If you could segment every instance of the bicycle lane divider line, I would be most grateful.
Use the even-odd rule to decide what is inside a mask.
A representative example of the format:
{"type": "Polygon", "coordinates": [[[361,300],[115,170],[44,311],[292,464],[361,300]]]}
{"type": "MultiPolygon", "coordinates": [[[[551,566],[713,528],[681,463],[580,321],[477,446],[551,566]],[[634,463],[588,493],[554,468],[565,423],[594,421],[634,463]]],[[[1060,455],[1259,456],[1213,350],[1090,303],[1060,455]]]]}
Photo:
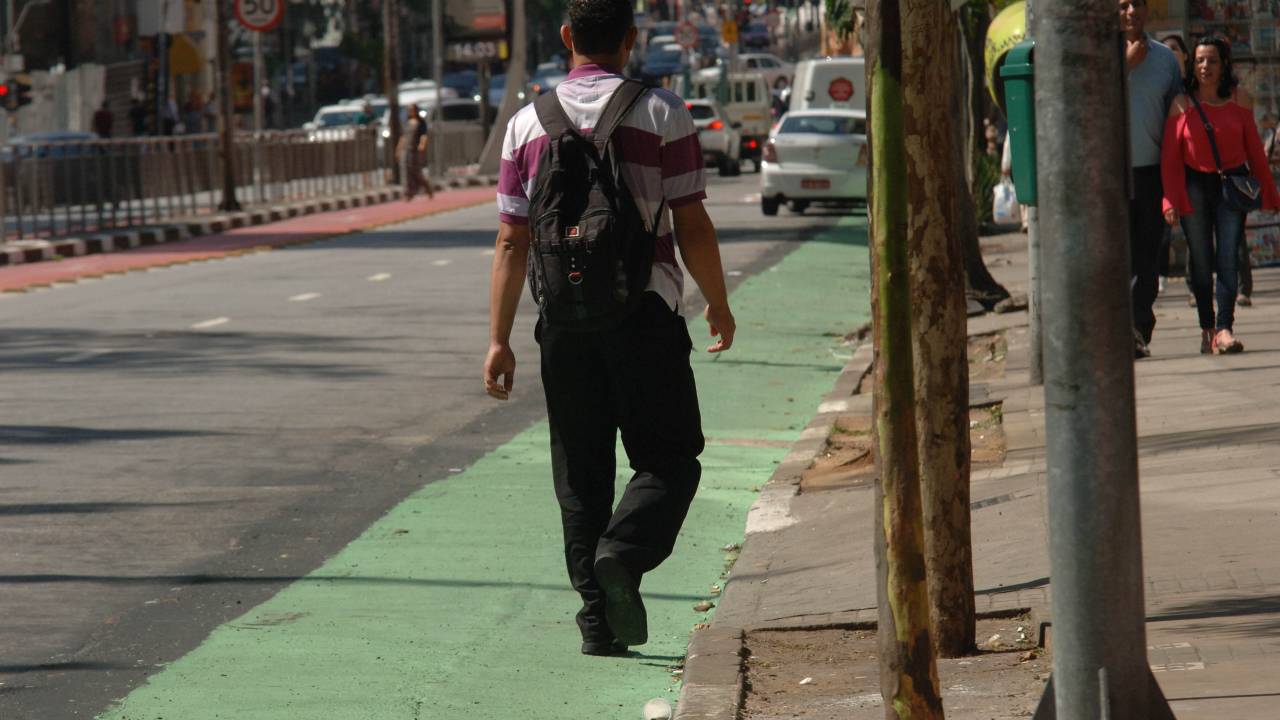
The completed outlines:
{"type": "Polygon", "coordinates": [[[73,282],[81,278],[133,271],[228,257],[314,242],[410,221],[439,213],[468,208],[493,202],[495,188],[481,187],[438,193],[437,199],[414,202],[394,201],[344,210],[317,213],[266,224],[238,228],[215,234],[117,252],[89,255],[62,260],[0,267],[0,292],[17,292],[46,287],[54,283],[73,282]]]}
{"type": "MultiPolygon", "coordinates": [[[[237,619],[218,628],[196,649],[164,668],[101,717],[106,720],[154,717],[265,719],[286,715],[316,718],[464,718],[479,720],[593,718],[630,720],[650,697],[676,698],[679,688],[669,669],[683,658],[692,626],[708,616],[692,610],[720,580],[725,560],[722,547],[742,540],[748,508],[839,375],[843,365],[829,350],[869,317],[869,276],[864,223],[851,218],[798,246],[771,271],[746,279],[732,296],[740,326],[734,348],[717,361],[697,349],[707,327],[700,318],[690,321],[707,448],[702,457],[703,481],[673,557],[645,579],[643,589],[650,617],[650,642],[625,658],[581,656],[574,617],[578,604],[565,575],[558,510],[551,485],[546,423],[539,422],[464,470],[433,481],[394,508],[321,567],[237,619]]],[[[630,474],[622,460],[619,489],[630,474]]]]}

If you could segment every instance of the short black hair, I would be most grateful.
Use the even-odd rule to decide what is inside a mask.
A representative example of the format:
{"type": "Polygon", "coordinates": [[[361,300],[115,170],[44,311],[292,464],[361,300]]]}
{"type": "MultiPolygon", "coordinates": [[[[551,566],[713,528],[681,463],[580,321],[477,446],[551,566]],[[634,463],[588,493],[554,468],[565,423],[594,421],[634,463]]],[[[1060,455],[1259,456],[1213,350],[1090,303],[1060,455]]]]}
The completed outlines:
{"type": "Polygon", "coordinates": [[[619,50],[627,33],[634,26],[634,13],[632,3],[627,0],[569,0],[567,11],[575,52],[584,55],[595,55],[613,53],[619,50]]]}
{"type": "MultiPolygon", "coordinates": [[[[1223,67],[1217,91],[1218,97],[1224,99],[1231,98],[1239,82],[1233,71],[1233,64],[1231,58],[1231,48],[1229,42],[1224,38],[1211,34],[1200,38],[1196,44],[1197,49],[1203,46],[1210,46],[1215,47],[1223,67]]],[[[1197,75],[1193,72],[1187,77],[1187,87],[1189,92],[1194,94],[1199,88],[1199,81],[1197,75]]],[[[1195,60],[1193,55],[1190,60],[1193,69],[1195,60]]]]}

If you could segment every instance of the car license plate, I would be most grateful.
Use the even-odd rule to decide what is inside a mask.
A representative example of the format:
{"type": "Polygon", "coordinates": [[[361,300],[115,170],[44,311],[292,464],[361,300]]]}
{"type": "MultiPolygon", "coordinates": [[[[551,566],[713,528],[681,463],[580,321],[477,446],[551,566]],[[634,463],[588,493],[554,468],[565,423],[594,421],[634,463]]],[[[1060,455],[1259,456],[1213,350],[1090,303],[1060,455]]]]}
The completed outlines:
{"type": "Polygon", "coordinates": [[[819,189],[830,189],[830,179],[801,179],[801,188],[815,190],[819,189]]]}

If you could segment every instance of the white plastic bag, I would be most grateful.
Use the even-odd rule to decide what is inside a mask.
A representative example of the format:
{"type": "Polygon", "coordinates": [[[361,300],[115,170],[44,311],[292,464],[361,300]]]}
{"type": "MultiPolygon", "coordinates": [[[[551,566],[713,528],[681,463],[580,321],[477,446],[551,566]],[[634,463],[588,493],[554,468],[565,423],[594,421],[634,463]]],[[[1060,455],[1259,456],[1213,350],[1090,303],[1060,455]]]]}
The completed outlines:
{"type": "Polygon", "coordinates": [[[1009,180],[1004,179],[993,188],[993,204],[992,211],[994,223],[1000,225],[1012,225],[1020,223],[1020,215],[1014,187],[1009,180]]]}

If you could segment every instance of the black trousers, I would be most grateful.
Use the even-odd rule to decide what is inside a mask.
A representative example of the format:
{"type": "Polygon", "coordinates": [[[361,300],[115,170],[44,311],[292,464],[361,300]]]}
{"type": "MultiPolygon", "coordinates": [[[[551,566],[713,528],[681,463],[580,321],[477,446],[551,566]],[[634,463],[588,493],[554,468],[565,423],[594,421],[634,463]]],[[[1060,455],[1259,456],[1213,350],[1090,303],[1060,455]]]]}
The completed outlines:
{"type": "Polygon", "coordinates": [[[646,293],[642,307],[618,329],[591,333],[571,332],[538,326],[542,376],[548,410],[554,483],[562,518],[566,562],[571,583],[584,602],[577,621],[585,640],[611,639],[604,617],[604,598],[592,571],[597,554],[613,554],[636,577],[657,567],[670,553],[698,486],[701,468],[697,458],[704,446],[695,382],[689,360],[691,342],[685,322],[655,293],[646,293]],[[614,505],[616,436],[619,431],[633,474],[615,510],[614,505]]]}
{"type": "Polygon", "coordinates": [[[1150,342],[1156,322],[1153,308],[1158,292],[1159,258],[1165,231],[1162,206],[1163,199],[1160,166],[1133,167],[1133,196],[1130,201],[1131,289],[1134,327],[1146,343],[1150,342]]]}

